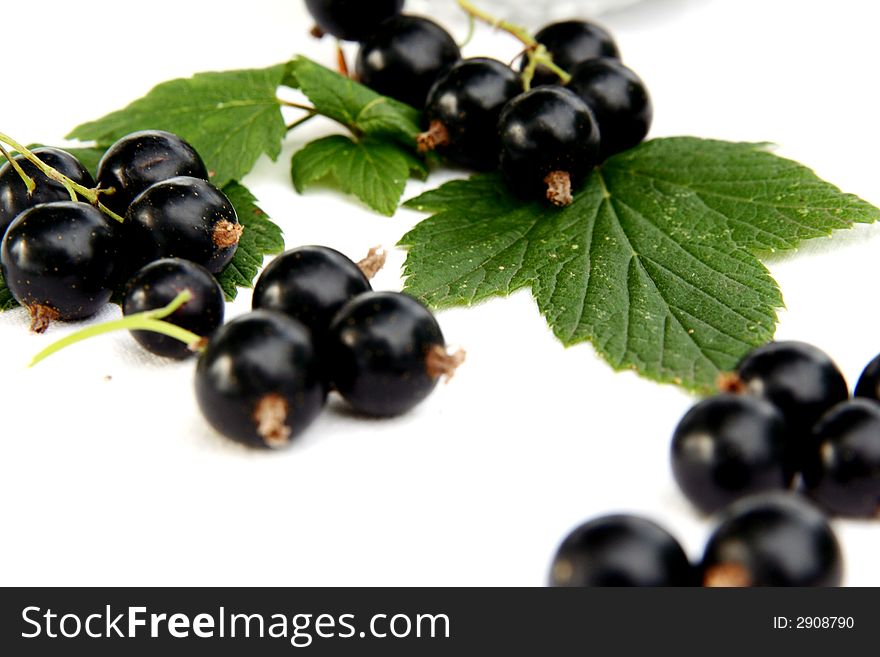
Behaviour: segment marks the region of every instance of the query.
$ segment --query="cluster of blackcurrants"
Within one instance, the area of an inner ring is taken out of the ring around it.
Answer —
[[[619,50],[607,31],[593,23],[574,20],[551,24],[540,30],[528,44],[517,72],[503,62],[488,58],[461,59],[460,49],[445,29],[429,19],[401,14],[403,0],[364,3],[341,0],[305,0],[321,31],[361,43],[355,70],[360,81],[376,91],[423,110],[424,131],[417,140],[420,151],[435,151],[454,164],[480,171],[500,169],[514,194],[527,198],[546,198],[560,207],[572,203],[572,193],[594,167],[609,156],[637,145],[647,136],[652,117],[652,106],[644,82],[620,61]],[[541,64],[531,67],[529,55],[539,47],[556,70]],[[535,87],[524,91],[524,77],[531,77],[527,86]]]
[[[691,566],[676,539],[652,521],[634,516],[608,516],[591,521],[572,532],[560,547],[551,572],[551,583],[558,585],[748,585],[837,586],[842,578],[842,552],[824,513],[873,519],[880,515],[880,355],[870,362],[862,373],[851,400],[845,378],[828,355],[808,343],[780,341],[761,346],[744,357],[734,371],[719,378],[720,393],[697,403],[679,422],[672,439],[671,458],[673,476],[688,500],[704,514],[721,510],[721,522],[711,537],[699,566]]]
[[[440,327],[431,312],[419,300],[400,292],[374,292],[366,274],[372,269],[369,258],[357,264],[339,252],[324,246],[303,246],[286,252],[269,263],[255,285],[251,312],[231,320],[214,334],[199,358],[196,370],[196,396],[203,414],[218,431],[231,438],[253,446],[277,448],[286,445],[318,416],[331,389],[336,391],[360,414],[383,417],[403,414],[428,396],[442,376],[450,377],[463,359],[463,352],[448,353]]]
[[[34,331],[44,332],[52,320],[71,321],[92,317],[143,266],[165,257],[183,258],[207,269],[208,275],[220,272],[233,258],[243,229],[228,198],[208,181],[209,173],[195,149],[174,134],[160,131],[142,131],[125,136],[107,149],[97,168],[98,199],[105,212],[79,197],[73,201],[70,182],[88,190],[96,187],[93,177],[75,157],[62,149],[43,147],[32,151],[43,167],[21,153],[0,169],[0,229],[3,233],[0,263],[5,281],[15,300],[30,311]],[[30,191],[25,178],[34,183]]]

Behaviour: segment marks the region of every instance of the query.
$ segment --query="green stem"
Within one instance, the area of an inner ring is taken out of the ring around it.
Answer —
[[[87,339],[119,330],[144,330],[159,333],[178,340],[188,345],[194,352],[203,349],[203,337],[169,322],[162,320],[173,313],[192,298],[192,293],[188,290],[183,290],[169,304],[161,308],[130,315],[121,319],[90,326],[75,332],[53,343],[33,357],[28,367],[32,367],[50,356],[67,347]]]
[[[36,187],[36,184],[32,178],[26,174],[14,157],[13,158],[1,142],[0,144],[0,152],[5,158],[23,181],[27,189],[28,195],[32,194]]]
[[[0,132],[0,142],[7,144],[20,153],[37,167],[47,177],[63,185],[70,194],[72,200],[77,200],[78,195],[121,224],[125,220],[100,202],[99,197],[100,193],[107,193],[111,190],[90,189],[70,179],[42,161],[30,150],[5,134]]]
[[[319,115],[316,111],[312,111],[307,114],[299,119],[286,126],[286,130],[289,132],[295,129],[305,123]]]
[[[504,20],[498,19],[487,12],[478,8],[469,0],[456,0],[462,10],[472,17],[510,34],[526,45],[526,55],[529,61],[523,75],[523,83],[526,90],[530,88],[535,69],[540,65],[545,67],[560,77],[564,85],[571,80],[570,74],[554,63],[551,54],[524,28]]]

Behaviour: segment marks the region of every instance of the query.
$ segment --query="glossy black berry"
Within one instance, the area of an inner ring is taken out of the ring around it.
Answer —
[[[495,60],[486,58],[474,58],[458,62],[434,84],[429,93],[423,117],[425,132],[419,138],[420,151],[434,150],[455,164],[478,170],[497,169],[500,147],[497,125],[503,106],[522,91],[522,83],[518,75],[507,65]]]
[[[849,516],[878,517],[880,513],[880,406],[875,402],[863,399],[855,399],[836,406],[825,415],[815,427],[809,452],[804,462],[803,479],[806,491],[819,504],[832,513]]]
[[[749,393],[766,399],[775,405],[782,412],[791,433],[795,451],[800,453],[815,424],[826,411],[849,396],[847,384],[841,372],[827,354],[812,345],[794,341],[780,341],[769,343],[750,352],[737,364],[735,387],[744,388]]]
[[[166,258],[151,263],[140,269],[128,283],[125,290],[122,307],[124,316],[165,307],[184,291],[189,291],[193,297],[163,320],[195,333],[204,338],[209,338],[223,322],[225,307],[225,300],[221,287],[209,271],[193,262],[176,258]],[[175,359],[184,359],[194,354],[190,346],[168,336],[151,331],[135,330],[130,333],[142,347],[154,354]]]
[[[70,194],[61,183],[51,180],[23,155],[17,155],[14,159],[28,176],[32,178],[36,186],[32,193],[28,193],[27,188],[18,173],[8,162],[0,168],[0,238],[10,224],[21,212],[38,204],[59,201],[71,201]],[[32,151],[42,162],[84,187],[93,188],[95,183],[91,175],[83,166],[76,157],[65,151],[49,147],[40,147]]]
[[[880,355],[878,355],[865,367],[855,387],[854,396],[876,400],[880,400]]]
[[[104,204],[118,214],[124,215],[132,201],[142,192],[155,183],[179,176],[187,176],[208,180],[208,172],[201,158],[191,145],[175,134],[163,131],[152,130],[132,133],[115,142],[105,153],[98,164],[97,181],[103,189],[114,188],[114,194],[102,195],[101,199]]]
[[[384,21],[369,38],[365,39],[361,45],[356,62],[356,72],[361,82],[381,94],[401,101],[419,109],[423,108],[430,88],[441,75],[460,59],[460,51],[452,37],[435,22],[421,17],[402,15]]]
[[[599,142],[599,131],[592,113],[585,103],[570,90],[559,87],[548,86],[535,89],[517,96],[504,107],[498,125],[501,143],[501,170],[511,190],[523,197],[546,198],[556,205],[571,204],[571,190],[579,185],[598,162]]]
[[[200,264],[213,273],[219,273],[234,256],[242,230],[233,206],[225,194],[207,181],[197,178],[181,176],[154,184],[136,198],[127,211],[122,233],[129,265],[138,268],[153,261],[167,257],[183,258]]]
[[[9,227],[3,239],[0,251],[0,263],[5,281],[14,298],[31,312],[33,330],[43,332],[53,320],[73,321],[90,317],[109,301],[111,294],[110,283],[114,272],[117,238],[114,221],[92,206],[81,202],[61,201],[36,206],[19,214]]]
[[[600,158],[604,159],[616,153],[629,149],[640,143],[647,135],[651,124],[653,112],[649,95],[643,81],[630,69],[616,59],[604,57],[588,60],[577,65],[571,72],[572,78],[567,87],[584,100],[594,113],[600,132]]]
[[[671,449],[671,460],[674,477],[682,491],[697,508],[706,513],[725,507],[738,498],[753,493],[790,487],[794,473],[794,463],[789,454],[789,442],[783,417],[773,405],[761,399],[729,394],[723,394],[701,401],[684,416],[674,432]]]
[[[610,515],[591,520],[572,531],[563,541],[554,557],[549,580],[550,586],[565,587],[633,586],[642,587],[667,586],[690,586],[695,584],[694,570],[680,544],[664,529],[652,521],[633,515]]]
[[[232,439],[252,446],[277,448],[285,446],[304,431],[318,415],[326,399],[326,393],[321,374],[321,366],[312,343],[310,332],[298,321],[274,311],[257,310],[234,319],[219,329],[199,358],[196,370],[195,387],[197,401],[203,415],[218,432]]]
[[[705,586],[839,586],[842,578],[842,556],[838,542],[824,514],[794,493],[763,493],[739,500],[725,510],[705,549],[701,566],[703,581]]]
[[[403,7],[405,0],[306,0],[306,5],[320,30],[344,40],[359,41],[370,36],[383,21],[399,14]]]
[[[431,312],[417,300],[405,294],[389,292],[370,292],[356,297],[343,306],[330,325],[327,350],[330,379],[340,394],[359,412],[376,416],[389,416],[404,413],[426,398],[437,384],[448,358],[441,329]]]
[[[325,246],[303,246],[288,251],[272,260],[259,277],[254,289],[252,305],[254,309],[264,309],[280,311],[300,321],[311,330],[316,341],[323,343],[332,319],[349,300],[372,290],[370,283],[357,264],[338,251]]]
[[[619,58],[619,51],[612,37],[605,29],[593,23],[572,20],[552,24],[541,29],[535,36],[536,41],[545,46],[553,58],[553,63],[570,74],[574,67],[584,61],[599,57]],[[556,84],[560,83],[560,78],[546,67],[538,66],[532,86]],[[520,69],[525,69],[527,61],[524,57]]]

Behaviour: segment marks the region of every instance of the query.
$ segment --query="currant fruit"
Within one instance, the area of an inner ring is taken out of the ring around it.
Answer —
[[[500,148],[497,126],[502,107],[523,90],[520,78],[509,66],[490,58],[475,58],[460,61],[438,80],[430,90],[423,116],[426,131],[419,136],[418,143],[420,152],[434,150],[453,163],[478,170],[491,170],[497,168]]]
[[[695,506],[705,513],[713,512],[748,494],[775,489],[784,489],[790,486],[795,472],[793,460],[789,455],[789,444],[783,417],[773,405],[761,399],[727,394],[723,394],[701,401],[686,414],[675,430],[672,441],[671,456],[673,474],[681,490]]]
[[[810,452],[805,460],[803,478],[806,490],[815,501],[832,513],[851,516],[876,517],[880,514],[880,405],[868,400],[856,399],[838,405],[828,412],[815,427]]]
[[[198,359],[195,378],[195,387],[197,402],[205,418],[218,432],[232,439],[252,446],[276,448],[285,446],[307,428],[317,416],[324,405],[326,394],[318,362],[309,331],[298,321],[273,311],[258,310],[233,319],[218,330]]]
[[[793,493],[765,493],[748,497],[736,502],[726,510],[706,546],[701,566],[704,586],[839,586],[842,578],[842,557],[838,542],[824,514]]]
[[[551,568],[550,585],[558,587],[636,586],[642,587],[663,586],[690,586],[695,584],[694,570],[680,544],[664,529],[650,520],[630,515],[612,515],[598,518],[581,525],[567,536],[558,549]]]
[[[337,314],[330,325],[327,346],[327,355],[331,381],[340,394],[359,412],[376,416],[389,416],[404,413],[426,398],[443,375],[449,375],[460,362],[460,356],[448,355],[440,328],[431,312],[417,300],[405,294],[389,292],[371,292],[362,294],[348,302]]]
[[[427,95],[434,82],[449,68],[460,59],[460,51],[452,37],[436,23],[428,19],[414,16],[400,15],[383,22],[370,37],[362,42],[356,61],[356,72],[361,82],[382,95],[388,96],[420,109],[424,107]]]
[[[360,0],[306,0],[306,6],[320,30],[344,40],[359,41],[369,37],[383,21],[399,14],[403,7],[405,0],[371,0],[367,2]]]
[[[21,168],[35,183],[35,189],[30,193],[16,170],[7,162],[0,170],[0,238],[10,224],[20,213],[29,208],[42,203],[71,200],[70,194],[61,183],[51,180],[23,155],[18,155],[13,158]],[[40,147],[31,151],[44,163],[84,187],[93,188],[95,183],[91,175],[83,166],[76,157],[65,151],[49,147]]]
[[[826,411],[849,396],[847,384],[841,372],[827,354],[812,345],[794,341],[781,341],[769,343],[754,350],[745,356],[737,366],[735,376],[721,386],[734,391],[744,391],[766,399],[778,407],[784,416],[793,440],[801,447],[809,436],[814,425]]]
[[[258,278],[253,295],[253,308],[280,311],[298,320],[310,329],[316,342],[322,343],[333,317],[349,300],[372,290],[369,280],[354,262],[336,250],[321,246],[304,246],[286,252],[271,261]]]
[[[183,291],[188,290],[192,298],[164,320],[208,339],[224,321],[225,301],[222,289],[210,272],[203,267],[187,260],[175,258],[166,258],[151,263],[140,269],[128,283],[125,290],[122,307],[125,316],[165,307]],[[136,330],[130,332],[135,340],[146,350],[157,355],[177,359],[184,359],[194,354],[190,346],[168,336],[150,331]]]
[[[604,159],[614,154],[628,149],[640,143],[648,133],[652,118],[652,105],[645,84],[636,74],[617,59],[603,57],[584,61],[571,70],[572,78],[567,86],[588,104],[596,119],[600,133],[600,158]]]
[[[854,391],[854,396],[857,397],[880,400],[880,355],[878,355],[867,365],[860,376]]]
[[[503,107],[498,126],[501,142],[501,170],[511,189],[517,194],[530,197],[545,197],[556,205],[568,205],[572,202],[571,190],[582,182],[588,172],[598,163],[599,133],[595,120],[588,106],[571,91],[560,87],[547,86],[537,88],[516,97]]]
[[[131,204],[121,227],[130,266],[137,268],[156,260],[167,257],[183,258],[204,266],[212,273],[219,273],[233,257],[243,230],[238,221],[234,207],[226,196],[210,183],[199,178],[180,176],[154,184],[143,192]]]
[[[60,201],[35,206],[18,215],[6,231],[0,251],[0,263],[5,281],[14,298],[31,313],[33,331],[44,332],[52,320],[72,321],[90,317],[109,301],[111,294],[110,283],[113,274],[117,240],[116,227],[106,215],[84,202]]]
[[[574,67],[584,61],[599,57],[619,58],[619,52],[612,36],[603,28],[591,22],[571,20],[552,24],[543,28],[535,35],[535,39],[544,46],[552,56],[553,63],[570,74]],[[559,84],[561,79],[546,67],[538,66],[532,82],[532,86]],[[525,58],[521,63],[521,70],[525,69],[527,62]]]
[[[102,195],[101,200],[106,206],[118,214],[124,215],[132,201],[142,192],[154,184],[178,176],[188,176],[207,180],[209,175],[204,163],[192,146],[175,134],[163,131],[152,130],[131,133],[117,141],[105,152],[98,165],[97,180],[102,189],[114,189],[114,193]]]

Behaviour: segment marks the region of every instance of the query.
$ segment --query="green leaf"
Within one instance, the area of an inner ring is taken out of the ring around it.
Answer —
[[[526,203],[515,200],[497,175],[484,175],[452,182],[408,202],[407,207],[435,213],[402,238],[400,244],[409,250],[405,266],[406,290],[436,307],[467,305],[529,287],[555,335],[567,346],[589,340],[615,369],[634,369],[644,376],[703,392],[711,391],[718,373],[732,368],[746,352],[772,338],[782,297],[776,284],[754,254],[771,249],[794,248],[801,240],[880,218],[880,210],[817,178],[809,169],[766,152],[763,146],[683,138],[657,139],[612,158],[590,176],[572,205],[560,210],[538,202]]]
[[[2,273],[0,273],[0,312],[6,311],[16,307],[19,305],[14,299],[5,282]]]
[[[301,194],[308,186],[331,175],[344,192],[353,194],[379,213],[389,216],[394,214],[411,172],[422,175],[427,173],[423,163],[406,149],[392,142],[366,138],[357,142],[343,135],[333,135],[310,143],[293,156],[291,170],[294,185]]]
[[[265,212],[257,206],[257,200],[246,187],[234,180],[223,187],[223,191],[235,207],[239,221],[245,228],[233,259],[217,278],[227,298],[231,300],[237,296],[237,287],[252,287],[254,280],[262,265],[264,256],[279,253],[285,248],[281,229],[269,219]]]
[[[298,88],[307,96],[319,113],[341,123],[357,135],[367,135],[398,140],[412,149],[415,145],[415,137],[420,131],[420,114],[416,109],[392,99],[383,96],[360,84],[305,57],[298,57],[290,63],[285,83]]]
[[[67,138],[107,145],[135,130],[161,129],[176,133],[192,144],[202,157],[212,173],[212,182],[220,188],[232,180],[239,179],[249,172],[260,155],[265,153],[274,160],[279,155],[286,128],[276,93],[285,76],[286,65],[278,65],[271,68],[199,73],[190,78],[173,80],[156,85],[147,95],[124,108],[95,121],[79,125]]]

